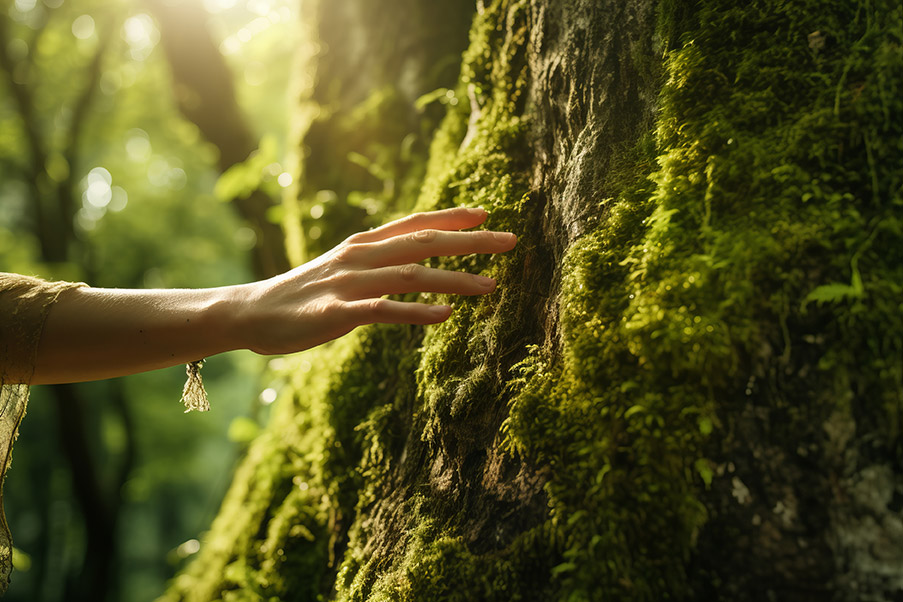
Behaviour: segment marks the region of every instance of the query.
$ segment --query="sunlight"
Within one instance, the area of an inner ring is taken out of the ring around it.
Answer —
[[[84,14],[76,18],[73,22],[71,28],[73,35],[80,40],[85,40],[94,35],[95,29],[95,21],[90,15]]]
[[[143,61],[148,57],[155,46],[159,41],[160,35],[155,23],[149,15],[142,13],[130,17],[125,21],[122,31],[122,36],[129,46],[131,57],[137,61]]]
[[[240,52],[243,45],[251,41],[258,35],[268,30],[271,26],[292,21],[295,13],[296,2],[289,0],[200,0],[205,10],[210,13],[225,31],[219,50],[226,55],[233,55]]]
[[[225,12],[238,6],[243,4],[244,10],[259,16],[268,17],[273,13],[277,13],[289,4],[286,0],[248,0],[244,2],[237,0],[202,0],[202,4],[207,11],[213,14]]]
[[[238,0],[203,0],[203,4],[206,10],[212,13],[217,13],[225,11],[235,6]]]

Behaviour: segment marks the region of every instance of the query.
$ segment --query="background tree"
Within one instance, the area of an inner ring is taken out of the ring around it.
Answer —
[[[522,239],[513,255],[492,260],[468,257],[443,262],[445,267],[487,271],[499,279],[499,291],[488,299],[458,300],[451,320],[430,330],[386,325],[362,329],[331,346],[289,359],[273,376],[285,382],[270,425],[251,446],[196,561],[177,578],[163,600],[255,599],[426,600],[890,599],[903,593],[903,437],[903,312],[901,121],[901,7],[894,2],[632,2],[499,0],[477,3],[458,84],[434,97],[450,99],[419,187],[417,209],[480,204],[492,212],[488,227],[514,230]],[[392,27],[366,17],[368,2],[346,2],[339,11],[319,2],[322,55],[309,102],[323,85],[341,91],[357,83],[352,62],[335,61],[333,19],[345,24],[341,47],[370,46]],[[310,169],[323,158],[312,142],[301,180],[310,183],[337,168]],[[417,14],[425,31],[434,26],[423,3],[401,3],[393,15]],[[343,170],[316,188],[343,191]]]
[[[258,139],[239,104],[232,72],[208,28],[209,13],[199,4],[172,3],[162,0],[148,0],[147,4],[157,18],[161,33],[161,40],[172,73],[174,94],[180,110],[218,150],[218,170],[224,172],[243,163],[257,150]],[[227,195],[242,218],[252,225],[255,235],[253,250],[255,276],[262,279],[285,272],[289,266],[284,246],[284,236],[277,220],[273,219],[271,210],[280,201],[263,188],[262,173],[257,173],[255,183]]]

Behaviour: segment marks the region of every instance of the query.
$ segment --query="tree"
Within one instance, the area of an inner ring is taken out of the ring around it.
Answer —
[[[417,208],[482,205],[491,211],[489,227],[517,231],[521,241],[511,257],[444,259],[445,267],[491,272],[500,288],[490,299],[457,300],[453,318],[435,329],[383,326],[361,329],[330,347],[287,359],[278,373],[285,383],[269,427],[251,446],[196,561],[177,578],[163,600],[252,599],[420,600],[889,599],[903,592],[903,311],[903,205],[901,57],[903,9],[893,2],[661,2],[499,0],[479,2],[446,117],[434,135]],[[362,3],[346,3],[350,14],[366,14]]]

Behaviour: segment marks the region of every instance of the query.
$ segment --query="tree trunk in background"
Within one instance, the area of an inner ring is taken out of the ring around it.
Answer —
[[[443,268],[489,272],[500,280],[490,298],[456,300],[454,317],[436,328],[380,326],[361,329],[329,347],[289,358],[275,376],[285,383],[268,429],[251,446],[196,561],[177,577],[164,600],[264,597],[351,600],[886,600],[903,596],[903,217],[903,97],[900,78],[903,9],[893,2],[762,2],[746,7],[724,0],[687,4],[581,0],[499,0],[478,5],[453,102],[433,141],[417,208],[482,205],[490,211],[489,227],[517,231],[520,245],[504,258],[466,257],[433,262]],[[392,27],[373,21],[360,48],[378,48],[369,37]],[[317,186],[341,190],[340,176]],[[348,75],[336,64],[336,82]],[[367,15],[355,2],[347,10]]]
[[[258,148],[258,137],[253,132],[237,100],[233,82],[233,75],[216,45],[207,27],[208,14],[202,6],[189,3],[172,3],[165,0],[146,0],[159,24],[162,44],[172,72],[175,99],[183,115],[197,126],[204,138],[216,147],[219,152],[218,165],[221,173],[246,160]],[[268,210],[279,203],[262,190],[256,189],[249,194],[230,200],[236,211],[254,229],[256,241],[253,251],[253,266],[256,277],[262,279],[284,272],[289,268],[281,226],[269,219]]]

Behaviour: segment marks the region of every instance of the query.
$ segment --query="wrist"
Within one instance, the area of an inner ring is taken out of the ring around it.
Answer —
[[[210,289],[211,293],[210,305],[206,312],[210,317],[209,323],[210,337],[222,351],[230,351],[240,349],[249,349],[251,345],[251,340],[253,317],[253,283]]]

